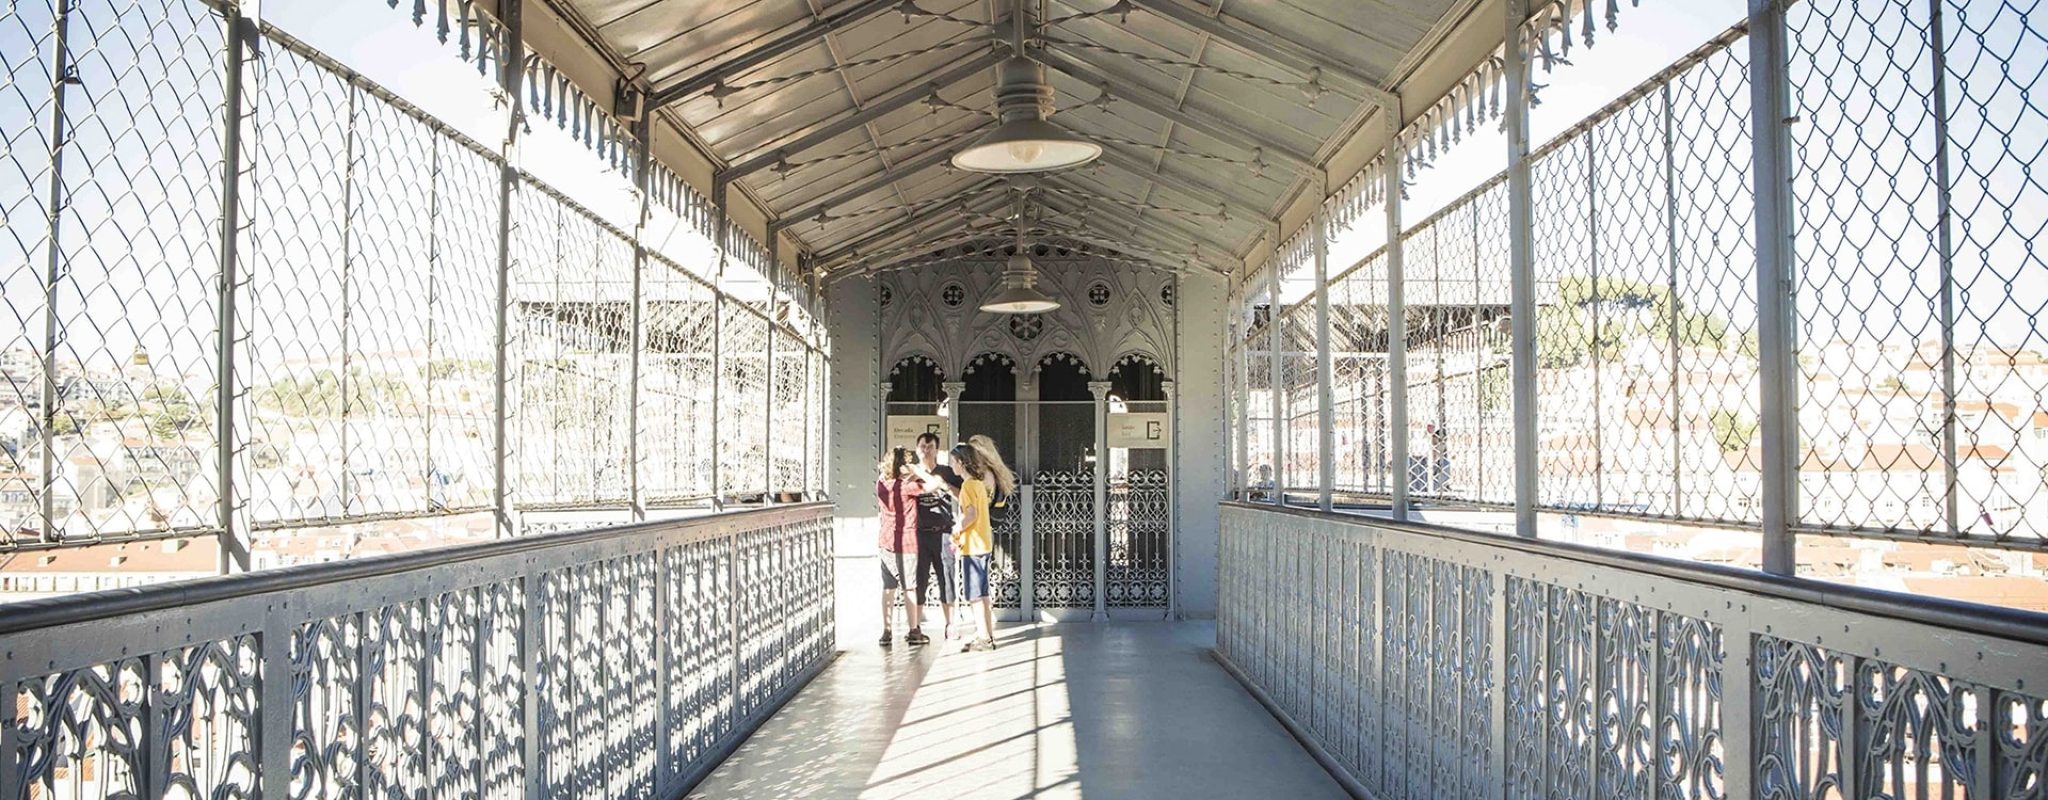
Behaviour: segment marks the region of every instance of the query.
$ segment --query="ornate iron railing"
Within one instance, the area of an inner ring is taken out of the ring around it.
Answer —
[[[2035,797],[2048,775],[2048,617],[1606,551],[1368,518],[1231,503],[1222,507],[1219,637],[1221,657],[1361,796],[1382,798],[1539,797],[1608,798]]]
[[[678,797],[828,662],[835,635],[829,506],[810,504],[557,534],[17,604],[0,612],[0,797],[256,797],[430,796],[434,797]]]

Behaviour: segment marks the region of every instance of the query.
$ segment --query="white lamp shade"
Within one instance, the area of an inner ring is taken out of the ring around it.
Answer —
[[[1050,312],[1059,308],[1060,303],[1032,287],[1017,286],[1005,289],[981,305],[980,309],[985,312],[1007,314],[1026,314]]]
[[[951,162],[956,168],[981,173],[1024,173],[1054,170],[1086,164],[1101,155],[1101,146],[1078,138],[1059,127],[1043,120],[1026,118],[1004,123],[952,157]]]

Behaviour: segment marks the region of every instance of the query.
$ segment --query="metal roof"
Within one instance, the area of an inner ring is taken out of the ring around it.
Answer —
[[[625,63],[640,65],[653,101],[666,107],[724,167],[718,176],[736,181],[776,219],[772,224],[830,267],[858,262],[879,267],[884,253],[907,253],[981,232],[1000,235],[1019,186],[1031,188],[1035,229],[1051,229],[1158,262],[1193,261],[1227,269],[1236,266],[1284,208],[1388,94],[1386,88],[1463,2],[1456,0],[1029,0],[1027,54],[1047,67],[1057,98],[1052,121],[1106,148],[1092,165],[1017,182],[951,169],[947,157],[993,125],[994,64],[1009,55],[1009,0],[563,0],[557,10],[582,17],[578,26]]]

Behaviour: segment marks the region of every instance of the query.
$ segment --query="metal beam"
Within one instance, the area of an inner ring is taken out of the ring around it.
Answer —
[[[821,254],[817,258],[820,263],[831,263],[850,252],[872,244],[878,240],[907,228],[919,225],[957,210],[959,205],[945,202],[891,223],[879,227],[853,240]],[[979,192],[998,182],[998,178],[990,177],[960,194],[969,194]]]
[[[1003,54],[991,49],[940,74],[929,82],[907,88],[844,117],[810,127],[795,138],[734,166],[718,171],[716,180],[730,182],[773,165],[782,157],[812,148],[912,103],[920,101],[946,87],[991,68],[1003,59]]]
[[[898,5],[898,0],[867,0],[833,14],[813,18],[797,29],[792,30],[663,88],[657,89],[650,94],[650,110],[673,103],[803,47],[823,41],[824,36],[836,30],[853,25]]]
[[[1116,79],[1056,51],[1037,47],[1031,51],[1032,57],[1049,67],[1104,89],[1117,99],[1129,102],[1159,116],[1246,149],[1255,150],[1274,158],[1290,169],[1306,173],[1315,172],[1314,158],[1266,139],[1254,130],[1239,123],[1189,111],[1173,101],[1130,82]]]
[[[882,249],[895,247],[909,240],[904,234],[913,232],[903,224],[913,220],[920,222],[935,219],[934,212],[942,216],[944,211],[950,210],[963,213],[970,218],[975,215],[985,214],[1002,206],[989,203],[989,197],[1007,202],[1008,194],[997,187],[990,187],[965,190],[944,201],[929,201],[923,204],[901,206],[895,209],[906,215],[853,241],[834,249],[835,254],[854,246],[871,256]]]
[[[1320,73],[1338,77],[1357,88],[1366,101],[1383,108],[1391,104],[1395,96],[1384,87],[1385,77],[1366,75],[1352,68],[1342,59],[1315,54],[1287,39],[1257,28],[1241,20],[1230,21],[1181,6],[1171,0],[1127,0],[1133,5],[1165,18],[1196,32],[1206,34],[1235,48],[1307,77]]]
[[[1114,199],[1105,197],[1098,199],[1085,199],[1076,204],[1086,204],[1087,213],[1107,216],[1131,225],[1143,223],[1153,223],[1161,230],[1174,232],[1194,242],[1216,247],[1225,252],[1229,251],[1231,243],[1221,239],[1213,238],[1214,234],[1209,230],[1198,228],[1189,229],[1169,222],[1166,216],[1144,216],[1136,213]],[[1065,190],[1093,193],[1084,188],[1071,186],[1063,182],[1055,183],[1047,181],[1058,188]],[[1042,202],[1061,195],[1053,193],[1044,193],[1038,199]]]
[[[781,231],[809,219],[831,207],[887,187],[912,175],[947,162],[953,153],[947,148],[935,148],[924,155],[897,165],[847,187],[832,191],[803,207],[780,217],[769,225],[770,231]]]

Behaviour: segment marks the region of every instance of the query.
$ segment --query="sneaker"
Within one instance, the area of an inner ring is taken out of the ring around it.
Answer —
[[[886,628],[881,635],[879,643],[880,646],[886,648],[892,646],[892,632]]]
[[[962,648],[962,652],[987,652],[995,650],[996,646],[993,640],[988,638],[984,638],[971,641]]]

